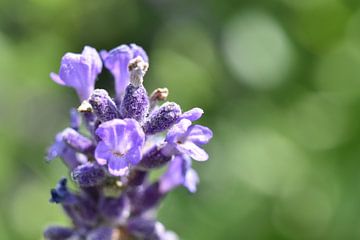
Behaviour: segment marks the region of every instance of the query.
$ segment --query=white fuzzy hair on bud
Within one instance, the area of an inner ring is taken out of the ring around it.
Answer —
[[[135,86],[137,87],[142,85],[143,81],[143,78],[148,69],[149,65],[147,62],[145,62],[141,56],[139,56],[131,60],[130,61],[128,67],[130,74],[130,83]]]

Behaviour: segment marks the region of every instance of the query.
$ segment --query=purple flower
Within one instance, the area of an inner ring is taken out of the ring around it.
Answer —
[[[100,56],[94,48],[87,46],[85,46],[81,54],[70,53],[66,53],[62,58],[60,67],[59,74],[51,73],[50,76],[56,83],[66,86],[71,87],[75,89],[81,101],[86,100],[94,89],[95,82],[97,75],[101,72],[102,68],[102,62]]]
[[[137,57],[137,56],[141,56],[144,61],[148,63],[148,57],[145,51],[139,46],[135,44],[128,45],[121,45],[115,48],[108,52],[106,51],[100,51],[101,56],[104,61],[105,66],[113,75],[115,79],[115,89],[117,97],[121,98],[124,93],[125,89],[129,83],[130,77],[130,73],[128,67],[130,60]]]
[[[212,137],[213,133],[209,128],[199,125],[192,125],[191,121],[185,118],[184,118],[172,127],[167,134],[166,139],[167,145],[163,152],[165,151],[168,155],[181,153],[189,156],[195,160],[200,161],[204,161],[208,159],[208,154],[200,147],[208,142]],[[193,115],[188,118],[192,118]]]
[[[196,187],[199,181],[199,177],[195,170],[191,168],[191,159],[183,155],[178,155],[171,161],[167,170],[164,174],[160,179],[159,184],[159,191],[162,193],[166,193],[170,191],[176,187],[182,185],[188,189],[192,193],[196,192]]]
[[[80,164],[82,159],[79,157],[82,156],[83,158],[87,158],[83,155],[80,155],[76,153],[76,151],[67,144],[65,143],[64,138],[64,130],[56,135],[54,143],[48,148],[46,159],[49,162],[58,157],[60,157],[67,166],[71,169],[75,168],[76,167]]]
[[[128,173],[130,166],[138,164],[141,159],[141,150],[144,144],[145,136],[141,127],[134,119],[115,119],[101,124],[96,131],[97,136],[102,140],[98,144],[95,151],[95,158],[100,165],[108,165],[109,172],[113,175],[118,176],[122,176]]]

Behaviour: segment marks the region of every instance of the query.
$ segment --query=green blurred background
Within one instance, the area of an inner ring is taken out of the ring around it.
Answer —
[[[80,52],[86,43],[98,49],[110,49],[120,44],[134,42],[144,47],[150,56],[150,69],[144,83],[150,92],[157,87],[167,87],[171,90],[169,99],[182,105],[184,110],[197,106],[202,107],[206,113],[200,122],[214,129],[214,140],[206,147],[211,156],[207,163],[194,163],[201,177],[198,193],[190,196],[182,187],[170,195],[161,207],[159,217],[169,229],[175,230],[184,240],[255,239],[360,239],[360,54],[360,0],[207,0],[200,1],[180,0],[0,0],[0,231],[0,240],[40,239],[43,228],[50,223],[68,224],[59,206],[48,203],[49,190],[66,171],[59,160],[47,165],[43,158],[46,147],[52,142],[54,135],[68,124],[68,109],[79,104],[74,91],[57,85],[50,80],[49,72],[58,70],[61,57],[65,52]],[[112,77],[105,71],[96,87],[113,88]]]

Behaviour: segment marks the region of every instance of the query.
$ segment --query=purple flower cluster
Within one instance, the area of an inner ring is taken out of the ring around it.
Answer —
[[[202,117],[203,111],[198,107],[183,113],[179,105],[173,102],[160,103],[167,98],[168,92],[167,88],[159,88],[149,95],[143,85],[143,78],[149,66],[147,54],[142,48],[134,44],[120,46],[108,52],[103,50],[100,55],[94,48],[86,46],[81,54],[67,53],[63,56],[58,74],[50,73],[51,78],[58,84],[74,88],[80,99],[81,103],[77,110],[70,110],[70,126],[56,135],[55,140],[48,150],[47,161],[60,157],[69,169],[72,181],[79,187],[76,191],[68,189],[66,178],[62,178],[51,192],[50,202],[60,204],[73,223],[71,227],[51,226],[44,231],[44,239],[55,240],[75,239],[94,240],[147,239],[145,240],[171,240],[178,239],[177,234],[166,230],[156,218],[156,208],[168,192],[181,185],[185,187],[191,192],[195,192],[199,179],[195,170],[191,167],[192,159],[198,161],[207,161],[208,154],[202,149],[202,145],[207,144],[212,137],[212,132],[209,128],[192,123]],[[104,65],[113,74],[115,81],[115,98],[111,98],[105,89],[95,89],[95,82]],[[152,169],[167,167],[163,175],[154,181],[150,181],[149,174]]]

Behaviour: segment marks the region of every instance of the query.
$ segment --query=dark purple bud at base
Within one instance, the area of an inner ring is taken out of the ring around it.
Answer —
[[[164,226],[160,222],[150,219],[143,218],[139,217],[130,220],[128,226],[129,232],[133,235],[137,237],[136,239],[151,240],[178,240],[178,238],[176,234],[170,231],[167,231]]]
[[[62,178],[58,183],[56,187],[57,188],[51,189],[51,197],[50,202],[58,203],[71,204],[75,202],[75,197],[72,193],[68,191],[67,184],[67,180],[66,178]]]
[[[110,227],[100,227],[93,230],[87,235],[86,240],[116,240],[120,239],[120,234],[118,229],[114,229]]]
[[[105,122],[116,118],[119,118],[119,114],[116,106],[114,101],[111,99],[106,90],[102,89],[95,89],[91,95],[88,101],[92,107],[94,113],[101,122]]]
[[[133,216],[137,216],[142,214],[149,210],[153,209],[159,204],[162,199],[166,194],[165,193],[161,193],[159,187],[159,183],[155,182],[140,193],[136,195],[136,199],[133,199],[133,203],[134,205],[132,210],[132,214]]]
[[[149,108],[149,102],[146,90],[142,85],[138,86],[134,86],[133,84],[129,84],[126,89],[123,101],[121,102],[120,111],[122,117],[125,118],[132,118],[138,121],[139,122],[143,122],[148,112]]]
[[[63,131],[63,141],[75,150],[82,153],[87,153],[92,152],[95,148],[91,140],[82,135],[78,132],[71,128],[68,128]]]
[[[171,127],[176,123],[179,118],[181,114],[181,109],[179,105],[175,103],[171,102],[166,102],[168,103],[164,103],[161,107],[157,109],[152,113],[151,114],[149,118],[144,125],[144,132],[147,134],[153,134],[161,132],[170,128]]]
[[[128,179],[128,181],[127,185],[130,186],[139,186],[144,183],[147,178],[148,174],[148,172],[147,171],[137,170],[133,170],[130,175]]]
[[[91,163],[87,163],[80,166],[79,166],[72,171],[71,176],[74,182],[75,182],[81,187],[91,187],[100,185],[105,179],[105,172],[103,168],[97,165]]]
[[[138,218],[134,218],[130,220],[129,219],[128,228],[129,232],[140,239],[150,239],[154,240],[159,238],[156,238],[155,223],[157,223],[153,220],[144,219],[139,217]]]
[[[164,154],[162,150],[163,149],[163,145],[159,146],[157,145],[153,147],[144,154],[142,159],[138,165],[138,167],[145,169],[152,169],[161,167],[171,160],[171,156],[167,155]]]
[[[106,219],[117,222],[118,223],[123,223],[128,217],[130,213],[130,206],[129,201],[126,197],[122,196],[123,197],[107,197],[102,200],[99,207],[102,216]]]
[[[58,226],[52,226],[50,227],[49,227],[45,230],[43,235],[46,240],[64,240],[68,239],[74,234],[74,230],[69,228]]]

